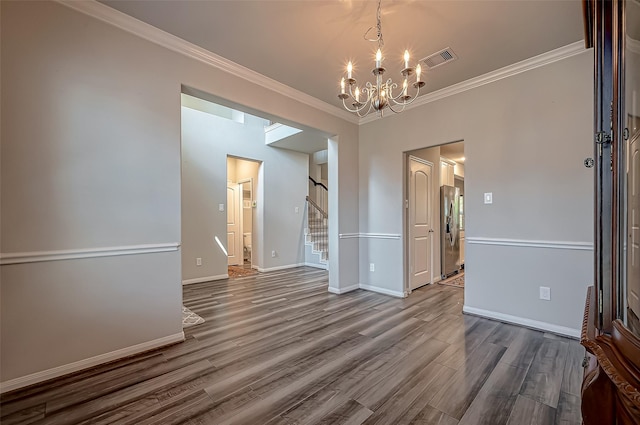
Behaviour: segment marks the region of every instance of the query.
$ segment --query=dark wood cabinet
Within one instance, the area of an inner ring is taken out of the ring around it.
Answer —
[[[626,328],[620,320],[614,320],[612,324],[612,332],[608,334],[599,334],[594,325],[594,318],[597,313],[594,287],[590,287],[587,296],[581,338],[581,342],[587,351],[584,363],[584,374],[582,388],[582,408],[583,424],[588,425],[640,425],[640,356],[640,340]]]
[[[593,48],[594,60],[594,232],[594,286],[589,288],[584,313],[581,342],[586,349],[582,390],[582,415],[584,425],[640,425],[640,311],[640,0],[583,0],[587,48]]]

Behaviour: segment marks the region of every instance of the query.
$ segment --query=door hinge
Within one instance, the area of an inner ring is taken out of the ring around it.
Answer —
[[[603,155],[603,147],[604,145],[608,145],[610,144],[612,139],[610,134],[606,133],[607,132],[600,131],[595,134],[595,141],[598,147],[598,156],[601,158]]]
[[[409,200],[405,200],[405,208],[408,208],[409,206]]]
[[[599,145],[611,143],[612,138],[611,140],[611,135],[605,132],[601,131],[596,133],[595,138],[596,143],[601,144]]]

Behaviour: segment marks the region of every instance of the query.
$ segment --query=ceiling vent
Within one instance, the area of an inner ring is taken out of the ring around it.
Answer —
[[[430,70],[450,62],[454,61],[458,59],[457,55],[453,52],[451,48],[448,47],[427,57],[420,61],[425,64],[428,69]]]

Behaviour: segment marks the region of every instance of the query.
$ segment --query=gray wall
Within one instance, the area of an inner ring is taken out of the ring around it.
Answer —
[[[465,308],[521,318],[530,321],[546,323],[576,331],[580,324],[586,286],[592,282],[592,251],[583,249],[581,242],[592,243],[593,172],[582,165],[583,159],[592,155],[592,51],[538,68],[392,116],[363,125],[360,132],[360,232],[403,234],[403,151],[461,140],[465,141],[466,271]],[[403,291],[403,242],[398,240],[368,238],[361,241],[361,279],[364,284],[396,291]],[[538,286],[550,286],[551,301],[538,300]],[[483,192],[493,192],[493,205],[483,205]],[[552,247],[530,248],[531,241],[545,241]],[[485,246],[482,238],[496,238],[499,245]],[[376,262],[376,272],[364,273],[369,262]]]
[[[340,214],[334,215],[334,231],[357,230],[357,126],[320,110],[177,53],[54,2],[1,2],[1,188],[1,254],[22,253],[36,262],[0,267],[1,331],[0,380],[16,387],[107,359],[113,353],[131,353],[181,335],[181,259],[178,251],[42,262],[35,257],[40,253],[70,250],[76,253],[115,247],[130,253],[140,246],[180,243],[180,144],[181,132],[180,91],[183,84],[252,108],[339,136],[334,172],[346,179],[333,193],[335,209],[344,202]],[[333,287],[339,288],[342,281],[357,282],[358,251],[339,249],[342,241],[336,239],[336,272],[331,275]]]
[[[226,247],[227,241],[227,211],[218,211],[218,205],[227,203],[227,155],[262,161],[262,173],[253,196],[260,207],[255,209],[257,225],[255,231],[256,246],[263,246],[263,255],[257,255],[253,264],[263,270],[296,265],[304,263],[304,218],[308,176],[308,155],[301,153],[265,145],[264,138],[264,126],[268,121],[247,114],[243,124],[193,109],[182,107],[182,232],[183,280],[216,277],[227,274],[227,258],[213,238],[218,237]],[[202,258],[202,266],[196,266],[196,257]],[[270,254],[274,249],[278,255],[273,259]]]

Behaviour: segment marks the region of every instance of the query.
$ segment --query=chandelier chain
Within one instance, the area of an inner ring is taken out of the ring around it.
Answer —
[[[377,34],[375,38],[367,38],[368,35],[374,27],[370,27],[365,33],[363,37],[367,41],[374,42],[378,42],[378,47],[382,47],[384,44],[381,22],[381,0],[379,0],[377,8],[377,25],[376,23]]]

